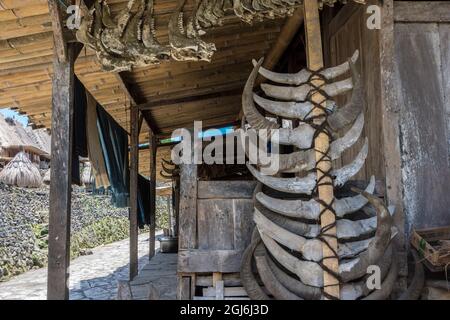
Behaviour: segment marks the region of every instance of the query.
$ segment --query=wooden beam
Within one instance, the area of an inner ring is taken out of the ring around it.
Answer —
[[[268,70],[272,70],[276,65],[288,47],[300,27],[304,21],[304,14],[303,9],[304,8],[300,7],[295,10],[293,15],[287,18],[285,23],[280,31],[279,35],[276,42],[271,49],[266,55],[263,62],[262,66]],[[258,74],[258,75],[255,81],[255,88],[267,80],[264,77]],[[243,115],[243,110],[241,110],[238,116],[238,120],[242,119]]]
[[[139,111],[136,106],[132,106],[130,114],[131,122],[131,131],[130,162],[130,258],[129,277],[132,281],[138,273],[138,185],[139,155],[138,147],[139,141],[139,130],[138,126],[139,116]]]
[[[155,134],[150,130],[149,139],[150,165],[150,210],[150,226],[149,249],[149,259],[155,256],[155,242],[156,220],[156,167],[157,145],[157,140]]]
[[[124,74],[123,72],[117,72],[119,73],[114,73],[116,78],[119,83],[119,85],[124,92],[130,102],[132,106],[139,106],[141,101],[140,100],[137,96],[136,92],[130,88],[129,84],[125,81]],[[158,132],[156,127],[154,127],[153,122],[154,121],[151,121],[151,115],[147,115],[146,117],[146,121],[149,127],[154,132]],[[150,117],[150,119],[147,119],[147,117]]]
[[[120,73],[114,73],[115,76],[119,84],[119,85],[127,97],[127,98],[130,102],[132,106],[137,106],[138,104],[137,100],[135,96],[134,92],[131,91],[128,84],[126,83],[124,79],[123,72],[118,72]]]
[[[381,114],[385,169],[386,173],[386,191],[387,201],[389,205],[395,205],[396,212],[401,213],[394,215],[394,222],[399,232],[396,238],[400,248],[404,247],[406,242],[405,235],[405,223],[403,199],[402,168],[400,133],[400,107],[397,96],[396,91],[392,89],[393,84],[396,84],[395,73],[395,51],[394,39],[395,35],[394,26],[394,0],[385,0],[382,6],[382,27],[379,33],[380,37],[380,69],[381,93],[380,97],[381,107]]]
[[[141,132],[142,126],[144,118],[143,114],[141,113],[140,112],[138,124],[138,129],[140,135]]]
[[[173,99],[168,95],[162,98],[160,97],[156,100],[152,100],[152,102],[147,103],[139,105],[139,109],[142,110],[148,111],[156,107],[181,104],[185,103],[198,101],[212,99],[216,98],[234,96],[242,94],[242,88],[240,85],[239,87],[232,89],[224,91],[197,95],[193,91],[191,96]]]
[[[72,142],[74,99],[74,64],[76,47],[69,44],[67,52],[67,61],[58,59],[58,55],[55,51],[52,99],[52,121],[51,172],[49,218],[49,235],[48,246],[49,250],[48,265],[47,298],[51,300],[61,300],[69,298],[68,284],[70,257],[70,230],[71,208],[71,194]]]
[[[53,33],[55,51],[59,60],[62,62],[67,62],[68,57],[67,48],[67,42],[65,41],[64,28],[63,15],[62,13],[61,2],[66,2],[63,0],[48,0],[49,13],[51,18]]]
[[[322,41],[318,5],[317,0],[304,0],[304,15],[307,46],[306,45],[308,66],[312,70],[318,70],[324,66],[323,58]],[[331,161],[322,161],[323,156],[329,149],[330,143],[330,139],[328,135],[324,133],[320,133],[314,140],[314,144],[316,152],[317,172],[317,181],[320,181],[318,188],[319,199],[326,204],[331,206],[334,199],[333,181],[330,176],[323,175],[331,170]],[[336,235],[336,227],[329,227],[335,225],[336,219],[335,214],[321,205],[321,211],[324,211],[320,218],[321,226],[324,230],[324,238],[327,243],[322,244],[323,257],[328,257],[323,261],[323,265],[334,274],[338,274],[339,270],[339,262],[338,257],[334,257],[334,252],[338,252],[338,247]],[[340,291],[339,280],[332,274],[324,270],[324,292],[328,298],[340,299]],[[312,100],[317,103],[325,101],[324,97],[319,91],[312,95]],[[320,108],[315,108],[312,113],[315,117],[324,115],[324,111]],[[323,80],[314,80],[313,84],[320,87],[323,83]],[[319,118],[317,124],[324,120]]]
[[[394,5],[393,16],[395,22],[417,22],[419,16],[422,23],[426,22],[430,23],[433,22],[437,23],[441,22],[450,22],[450,2],[446,1],[394,1]]]

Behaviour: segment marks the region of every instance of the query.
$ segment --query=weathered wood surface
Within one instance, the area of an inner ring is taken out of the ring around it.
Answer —
[[[58,59],[62,62],[68,62],[68,50],[67,45],[64,34],[63,9],[59,0],[48,0],[48,7],[51,19],[52,25],[54,44],[54,49],[57,55]],[[66,0],[61,2],[66,3]]]
[[[205,272],[214,272],[229,273],[240,272],[240,268],[242,255],[242,250],[183,250],[178,252],[178,272],[190,273],[193,272],[200,273]]]
[[[48,244],[49,248],[48,267],[48,279],[47,296],[49,300],[69,299],[68,281],[70,258],[70,234],[71,204],[72,162],[74,95],[74,64],[76,49],[74,45],[69,45],[67,55],[67,62],[59,61],[55,52],[52,100],[52,122],[51,171]]]
[[[210,199],[214,198],[223,199],[227,199],[246,198],[251,199],[253,195],[253,192],[256,186],[256,181],[198,181],[198,199]]]
[[[320,20],[318,8],[318,2],[315,0],[304,0],[304,16],[306,36],[306,48],[308,68],[312,70],[318,70],[324,67],[321,30],[320,25]],[[319,199],[329,206],[334,199],[334,193],[332,179],[324,174],[331,171],[331,162],[327,161],[321,161],[323,155],[328,152],[330,145],[330,137],[324,133],[319,133],[314,140],[314,145],[317,164],[317,181],[322,181],[318,188],[318,193]],[[334,225],[336,218],[334,213],[321,204],[321,211],[323,210],[320,221],[321,227],[325,229],[324,233],[327,243],[322,245],[323,257],[333,257],[337,249],[336,227],[328,227]],[[332,297],[339,298],[339,282],[331,273],[324,270],[323,274],[324,282],[324,292]],[[328,258],[322,262],[330,271],[337,274],[339,270],[339,261],[337,257],[335,258]],[[323,103],[324,97],[319,91],[313,94],[312,99],[315,103]],[[318,107],[313,110],[313,116],[319,117],[326,112]],[[323,80],[313,80],[313,85],[320,86],[324,84]]]
[[[249,199],[203,199],[198,201],[198,248],[204,250],[230,250],[239,249],[244,250],[250,241],[251,232],[253,225],[252,217],[253,201]]]
[[[139,155],[138,148],[139,140],[139,129],[138,127],[139,111],[136,106],[132,106],[130,112],[130,118],[133,125],[131,126],[130,153],[130,227],[130,258],[129,277],[131,281],[138,273],[138,177]]]
[[[191,298],[191,278],[190,276],[186,276],[180,275],[179,278],[177,295],[177,299],[180,300],[190,300]]]
[[[383,146],[383,137],[380,133],[382,125],[380,93],[381,88],[380,73],[379,31],[367,29],[366,23],[368,16],[366,12],[367,6],[353,3],[349,3],[335,16],[325,28],[324,32],[325,36],[324,42],[328,44],[325,54],[325,60],[328,67],[337,65],[346,61],[352,56],[356,49],[361,53],[356,67],[360,70],[365,94],[365,104],[363,108],[365,116],[365,128],[360,140],[351,148],[343,153],[342,157],[334,162],[334,167],[340,167],[349,163],[357,156],[364,143],[364,138],[367,137],[369,141],[369,155],[363,168],[354,178],[368,181],[373,174],[379,179],[384,178],[385,174]],[[350,99],[352,92],[336,98],[338,106],[342,106]],[[369,0],[367,5],[378,4],[378,0]],[[350,73],[338,78],[343,79],[349,77]]]
[[[397,22],[415,22],[419,20],[422,22],[446,22],[450,21],[450,2],[446,1],[394,1],[394,20]]]
[[[450,91],[447,85],[450,71],[448,63],[445,59],[449,57],[448,47],[450,24],[422,23],[418,22],[405,24],[399,23],[395,24],[395,50],[398,102],[401,109],[400,125],[401,131],[402,167],[404,191],[404,202],[406,213],[406,231],[408,235],[412,227],[423,228],[436,227],[450,224],[450,216],[447,211],[450,206],[450,198],[447,191],[450,187],[450,183],[448,115],[449,105],[446,96]]]
[[[246,297],[248,296],[246,290],[241,286],[237,287],[222,287],[223,291],[223,295],[221,300],[223,300],[225,296],[226,297]],[[213,287],[203,288],[203,296],[206,297],[216,297],[217,300],[217,293],[216,288]],[[222,283],[223,285],[223,280]]]
[[[422,299],[425,300],[450,300],[450,291],[432,287],[425,287],[422,292]]]
[[[156,168],[157,144],[156,137],[151,129],[149,135],[150,168],[150,217],[149,252],[149,259],[155,256],[155,248],[156,216]]]
[[[196,248],[197,244],[197,165],[189,164],[182,164],[180,167],[180,191],[179,214],[179,227],[180,231],[179,238],[179,249],[191,249]]]
[[[233,211],[232,200],[211,199],[209,200],[198,200],[198,248],[202,250],[211,250],[215,249],[220,250],[232,250],[234,247],[234,242],[233,231],[234,227],[233,220]]]
[[[223,275],[222,273],[222,278],[226,287],[231,287],[242,286],[242,283],[240,279],[240,274],[238,273],[224,273]],[[212,287],[213,285],[213,277],[209,275],[198,275],[196,278],[196,284],[197,286],[208,287]]]

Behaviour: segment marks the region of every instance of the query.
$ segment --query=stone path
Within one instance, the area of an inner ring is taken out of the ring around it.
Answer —
[[[112,300],[116,298],[117,292],[117,280],[128,280],[129,244],[129,239],[121,241],[96,248],[92,250],[93,254],[79,257],[71,261],[70,272],[70,300]],[[47,268],[33,270],[17,276],[6,282],[0,282],[0,300],[37,300],[46,299],[47,275]],[[149,247],[148,234],[144,234],[139,236],[139,267],[142,268],[148,263],[148,253]],[[156,241],[157,250],[160,242]]]
[[[133,300],[149,300],[149,285],[151,282],[156,294],[152,299],[163,300],[176,300],[177,290],[177,254],[159,253],[151,261],[143,267],[136,278],[130,283]]]

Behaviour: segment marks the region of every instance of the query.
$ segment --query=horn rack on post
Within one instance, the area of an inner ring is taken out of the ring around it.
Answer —
[[[376,180],[372,177],[365,190],[342,198],[336,198],[335,188],[344,185],[362,168],[368,153],[368,143],[367,138],[353,162],[337,169],[332,168],[332,161],[340,158],[344,151],[354,145],[361,136],[364,123],[364,94],[357,65],[359,54],[357,50],[344,64],[328,69],[313,64],[314,57],[309,56],[309,68],[294,74],[280,74],[262,68],[262,60],[256,63],[245,87],[242,100],[244,116],[249,128],[257,130],[278,130],[279,143],[293,146],[295,151],[288,154],[279,154],[279,171],[272,175],[265,174],[263,164],[247,165],[250,171],[259,182],[254,194],[254,216],[255,228],[251,243],[244,252],[241,270],[241,278],[250,298],[259,299],[388,299],[398,275],[398,264],[394,246],[391,242],[397,231],[392,225],[391,214],[382,201],[373,195]],[[294,129],[282,128],[280,124],[269,120],[258,111],[256,104],[267,112],[283,119],[299,121],[300,125]],[[367,284],[369,266],[379,266],[381,281],[381,289],[373,288]],[[260,85],[266,98],[252,92],[258,73],[273,83]],[[345,106],[337,106],[332,98],[351,91],[353,96]],[[314,0],[305,0],[305,19],[306,29],[311,28],[311,3],[318,3]],[[333,80],[349,72],[352,77],[339,81]],[[310,33],[307,44],[311,45]]]

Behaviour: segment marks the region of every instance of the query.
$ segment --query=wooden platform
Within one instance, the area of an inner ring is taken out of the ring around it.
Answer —
[[[134,280],[130,282],[132,297],[133,300],[149,300],[149,289],[151,284],[156,290],[161,300],[176,300],[177,280],[177,254],[165,254],[158,252],[147,265],[144,266],[140,271],[138,275]]]

